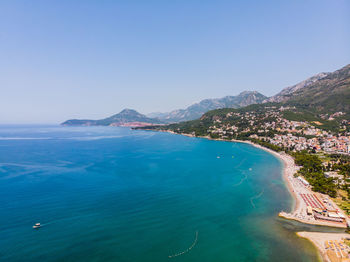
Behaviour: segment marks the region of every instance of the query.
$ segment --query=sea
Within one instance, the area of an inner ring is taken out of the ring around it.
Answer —
[[[278,218],[278,212],[291,210],[293,201],[283,180],[281,161],[271,154],[248,144],[207,140],[160,132],[139,131],[118,127],[12,126],[0,126],[0,261],[96,261],[143,262],[172,261],[176,262],[265,261],[318,261],[319,257],[315,247],[309,242],[296,236],[295,231],[311,228]],[[33,229],[34,223],[41,223],[41,228]]]

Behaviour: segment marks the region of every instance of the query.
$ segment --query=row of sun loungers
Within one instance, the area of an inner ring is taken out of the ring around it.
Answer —
[[[334,251],[337,257],[342,258],[348,258],[348,253],[344,244],[336,240],[333,241],[331,240],[325,242],[325,246],[326,250],[330,250]]]
[[[311,206],[313,208],[318,208],[322,210],[323,210],[327,209],[325,207],[315,194],[300,194],[302,198],[306,204],[307,206]]]

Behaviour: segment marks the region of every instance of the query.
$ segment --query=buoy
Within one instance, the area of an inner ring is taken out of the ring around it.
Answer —
[[[260,198],[263,194],[264,192],[264,188],[259,194],[250,198],[250,201],[253,207],[256,208],[255,204],[254,204],[253,200],[256,199]]]
[[[244,181],[248,178],[246,174],[245,175],[242,179],[241,179],[239,183],[233,185],[234,187],[237,186],[241,185]]]
[[[198,238],[198,231],[196,231],[195,239],[191,246],[185,250],[181,252],[171,255],[167,256],[170,258],[173,258],[184,254],[188,252],[197,244]]]

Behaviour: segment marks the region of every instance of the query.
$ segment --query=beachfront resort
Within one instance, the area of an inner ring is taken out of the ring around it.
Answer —
[[[284,159],[288,159],[287,170],[287,179],[290,185],[290,188],[296,200],[296,204],[294,212],[291,213],[281,212],[280,216],[291,219],[294,219],[304,223],[322,225],[346,228],[350,222],[350,220],[347,220],[347,216],[332,200],[328,195],[323,194],[312,191],[310,183],[300,176],[295,177],[295,173],[298,171],[299,167],[293,164],[294,160],[288,155],[284,154]]]
[[[273,153],[279,156],[284,162],[285,167],[284,176],[290,191],[294,197],[295,203],[293,210],[289,213],[283,211],[279,213],[279,216],[284,218],[298,221],[303,223],[324,226],[342,228],[346,229],[349,225],[350,221],[349,218],[344,211],[340,209],[328,195],[319,193],[312,191],[310,183],[300,176],[294,176],[300,170],[299,166],[295,165],[294,160],[289,154],[281,153]],[[306,238],[313,242],[319,250],[322,256],[324,261],[337,262],[341,262],[350,261],[350,235],[345,233],[331,233],[309,232],[298,232],[297,234],[302,237]]]

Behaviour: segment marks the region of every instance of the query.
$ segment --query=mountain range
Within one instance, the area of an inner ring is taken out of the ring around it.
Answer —
[[[315,112],[316,113],[331,114],[340,111],[344,113],[350,114],[350,64],[332,73],[323,73],[324,76],[302,88],[300,88],[289,94],[284,95],[282,103]]]
[[[226,96],[222,98],[212,99],[206,99],[194,104],[190,106],[185,109],[174,110],[168,113],[152,113],[148,115],[148,116],[157,118],[162,121],[167,123],[187,121],[196,119],[201,117],[205,113],[209,111],[214,109],[227,108],[238,108],[246,106],[263,102],[267,97],[263,95],[256,91],[245,91],[236,96]]]
[[[342,68],[333,72],[324,73],[320,73],[309,78],[295,85],[286,88],[276,95],[264,100],[263,103],[272,102],[279,102],[285,105],[293,106],[301,109],[308,110],[311,112],[318,113],[331,114],[340,111],[344,113],[350,113],[350,64]]]
[[[253,104],[260,103],[267,97],[255,91],[245,91],[236,96],[228,96],[216,99],[206,99],[192,105],[184,109],[175,110],[168,113],[152,113],[147,116],[131,109],[125,109],[117,114],[107,118],[99,120],[93,120],[83,119],[85,120],[74,119],[68,120],[62,123],[62,125],[70,126],[75,125],[93,126],[97,125],[112,126],[144,126],[171,123],[192,120],[197,119],[210,110],[222,108],[238,108]]]
[[[350,65],[348,65],[334,72],[320,73],[309,78],[295,85],[285,88],[277,94],[269,98],[255,91],[245,91],[236,96],[227,96],[222,98],[212,99],[206,99],[192,105],[184,109],[175,110],[168,113],[152,113],[146,116],[131,109],[126,109],[117,114],[107,118],[99,120],[82,120],[74,119],[65,121],[62,125],[103,125],[126,126],[139,126],[163,124],[180,122],[192,120],[200,118],[203,114],[211,110],[226,108],[240,108],[254,104],[267,103],[279,103],[283,105],[295,107],[310,115],[323,114],[331,114],[337,112],[342,112],[350,115]]]
[[[288,87],[285,88],[280,92],[274,96],[268,98],[263,101],[263,103],[270,102],[280,102],[287,101],[290,95],[295,92],[308,86],[329,75],[331,73],[319,73],[295,85]]]
[[[284,125],[289,121],[304,122],[297,129],[309,125],[323,131],[335,133],[339,135],[344,135],[350,132],[350,64],[332,73],[322,73],[306,80],[294,86],[286,88],[274,97],[267,99],[263,103],[250,105],[236,109],[230,108],[217,109],[209,111],[202,115],[199,119],[166,125],[161,126],[143,127],[139,129],[147,129],[169,131],[177,133],[199,136],[210,136],[213,138],[221,138],[238,139],[245,140],[249,138],[260,137],[265,139],[274,137],[277,133],[280,135],[289,135],[289,127],[285,129]],[[305,133],[301,132],[298,136],[313,137],[315,133]],[[295,131],[294,134],[299,132]]]

